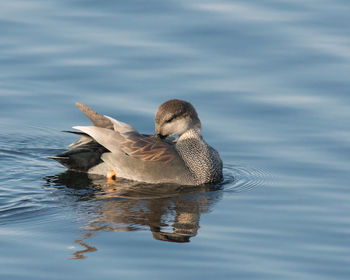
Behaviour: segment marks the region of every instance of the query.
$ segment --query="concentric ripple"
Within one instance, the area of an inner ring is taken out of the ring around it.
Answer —
[[[227,165],[227,163],[224,167],[224,182],[223,180],[224,189],[223,187],[224,192],[233,192],[237,193],[250,191],[264,184],[269,176],[269,175],[266,171],[253,167],[244,166],[240,165]]]

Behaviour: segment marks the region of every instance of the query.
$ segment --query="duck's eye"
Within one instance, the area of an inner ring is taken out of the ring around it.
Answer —
[[[169,123],[174,119],[172,118],[171,118],[167,120],[166,119],[165,123]]]
[[[174,115],[173,116],[164,122],[169,123],[174,120],[174,119],[178,116]]]

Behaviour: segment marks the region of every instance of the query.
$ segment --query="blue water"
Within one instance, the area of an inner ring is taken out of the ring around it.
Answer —
[[[350,274],[350,109],[350,79],[350,3],[344,0],[304,1],[278,0],[248,1],[198,1],[194,0],[160,1],[107,1],[11,0],[0,3],[0,279],[290,279],[348,279]],[[106,185],[104,181],[92,181],[84,175],[68,173],[57,163],[47,158],[65,150],[75,137],[60,131],[90,123],[73,104],[75,100],[87,104],[99,112],[129,123],[144,133],[153,133],[155,111],[162,102],[173,98],[185,99],[195,106],[201,119],[205,140],[219,151],[224,162],[225,179],[222,184],[205,188],[165,187],[161,188],[133,185],[121,181],[115,186]]]

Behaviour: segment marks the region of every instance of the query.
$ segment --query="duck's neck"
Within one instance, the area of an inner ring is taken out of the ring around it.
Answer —
[[[185,132],[180,136],[179,137],[177,141],[182,141],[188,139],[197,139],[202,141],[202,137],[201,130],[200,128],[193,128],[191,129],[190,129]]]
[[[187,131],[180,136],[176,144],[176,148],[178,152],[184,161],[186,165],[195,177],[198,184],[202,184],[211,181],[211,176],[213,172],[213,163],[210,154],[209,147],[206,143],[202,138],[201,132],[199,128],[194,128]]]

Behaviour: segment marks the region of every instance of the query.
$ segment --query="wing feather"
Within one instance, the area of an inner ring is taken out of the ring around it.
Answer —
[[[174,146],[157,137],[150,135],[144,135],[139,133],[135,130],[124,133],[119,133],[116,131],[104,128],[93,126],[76,126],[75,128],[87,134],[100,144],[113,153],[117,153],[121,151],[132,157],[145,161],[159,162],[164,163],[170,163],[174,158],[178,156]]]
[[[76,102],[75,103],[75,104],[90,120],[95,126],[104,128],[113,129],[113,124],[110,119],[107,118],[94,111],[94,110],[84,104]]]
[[[168,163],[172,161],[175,155],[177,155],[176,151],[174,146],[154,136],[144,135],[138,133],[132,132],[134,133],[123,134],[124,138],[122,145],[122,149],[127,153],[132,156],[140,159],[144,161],[155,161],[164,163]]]
[[[128,124],[117,120],[111,117],[105,115],[104,117],[110,120],[111,122],[114,126],[114,130],[120,133],[135,132],[137,132],[133,127]]]

